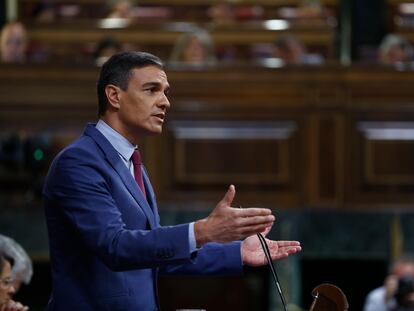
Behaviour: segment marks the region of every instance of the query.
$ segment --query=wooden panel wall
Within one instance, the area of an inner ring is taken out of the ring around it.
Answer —
[[[238,188],[237,204],[293,208],[323,207],[330,208],[367,208],[411,206],[414,198],[414,86],[414,72],[399,72],[382,68],[344,68],[340,67],[271,69],[258,67],[233,67],[191,71],[167,70],[172,89],[170,97],[172,104],[163,133],[160,137],[147,139],[144,148],[144,157],[159,199],[163,206],[182,206],[193,209],[192,202],[217,202],[231,182]],[[56,139],[56,150],[80,132],[85,122],[95,119],[96,103],[94,86],[97,68],[37,67],[24,67],[8,66],[0,68],[0,128],[2,137],[8,133],[24,132],[28,135],[45,132]]]

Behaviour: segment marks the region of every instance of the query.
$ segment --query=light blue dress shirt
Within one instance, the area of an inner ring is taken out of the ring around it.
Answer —
[[[118,153],[121,159],[127,167],[134,177],[134,169],[133,164],[131,158],[134,151],[137,147],[129,142],[128,140],[102,120],[99,120],[96,125],[96,129],[104,135],[107,140],[108,140]],[[194,222],[189,223],[189,249],[191,253],[197,250],[195,238],[194,227]]]

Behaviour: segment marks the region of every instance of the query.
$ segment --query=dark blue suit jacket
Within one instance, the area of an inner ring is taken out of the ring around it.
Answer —
[[[210,274],[233,275],[242,273],[239,242],[223,244],[211,243],[206,245],[195,253],[190,254],[188,236],[189,225],[185,224],[166,227],[160,226],[155,196],[147,175],[144,171],[144,180],[147,196],[146,200],[138,189],[136,182],[116,151],[109,142],[91,123],[80,138],[61,152],[52,163],[44,189],[44,202],[49,238],[52,268],[53,288],[48,310],[112,310],[129,310],[151,311],[159,309],[157,296],[156,281],[158,272],[182,274]]]

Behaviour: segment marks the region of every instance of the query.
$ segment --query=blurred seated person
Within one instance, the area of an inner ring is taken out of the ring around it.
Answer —
[[[201,30],[196,31],[182,34],[176,41],[173,48],[169,61],[169,65],[189,65],[193,66],[214,65],[218,62],[215,54],[215,50],[213,42],[209,34],[205,31]]]
[[[10,258],[1,253],[0,254],[0,311],[24,311],[28,310],[28,307],[23,305],[19,302],[13,301],[11,296],[15,293],[15,289],[13,283],[12,269],[13,263],[13,259]]]
[[[109,8],[109,12],[106,18],[109,19],[124,19],[129,21],[136,20],[148,20],[152,21],[156,19],[160,21],[167,20],[173,16],[173,9],[169,8],[165,6],[152,5],[146,6],[137,6],[135,0],[106,0]]]
[[[0,234],[0,252],[13,260],[13,267],[12,272],[13,286],[17,293],[20,288],[22,283],[26,284],[26,285],[30,283],[33,273],[33,268],[31,260],[26,252],[16,241],[9,237]]]
[[[231,24],[239,20],[257,20],[263,18],[264,10],[261,6],[256,5],[254,6],[250,5],[246,6],[235,6],[229,1],[224,0],[212,5],[207,11],[207,15],[212,23],[218,25],[222,25]]]
[[[324,60],[322,56],[318,54],[313,54],[307,53],[307,50],[304,44],[296,37],[292,35],[282,35],[277,38],[274,44],[274,56],[282,61],[284,65],[319,65],[324,63]]]
[[[232,4],[226,1],[222,1],[215,4],[208,8],[207,13],[207,15],[213,23],[218,24],[229,24],[234,23],[236,19],[235,17],[235,13],[234,8]]]
[[[363,311],[391,311],[414,310],[414,257],[408,255],[404,255],[398,259],[392,264],[389,275],[386,278],[383,285],[371,291],[366,298]]]
[[[120,42],[116,40],[117,39],[111,37],[107,37],[98,42],[94,55],[95,64],[98,66],[102,66],[111,56],[119,52],[122,50]]]
[[[128,19],[133,18],[133,12],[134,4],[133,0],[109,0],[108,3],[110,10],[109,15],[108,13],[107,18],[117,18]]]
[[[63,3],[58,3],[61,1],[49,0],[37,0],[36,3],[39,3],[33,9],[31,14],[34,20],[38,23],[52,23],[58,20],[72,20],[80,18],[84,14],[89,14],[91,13],[82,12],[82,4],[77,1],[68,2],[63,0]],[[94,12],[93,14],[99,14],[100,10],[96,10],[97,13]],[[92,16],[87,15],[91,18]]]
[[[302,22],[314,24],[315,23],[319,24],[328,21],[332,22],[332,24],[336,25],[336,20],[333,12],[323,6],[320,0],[302,0],[297,7],[283,7],[278,10],[278,17],[285,19],[294,20],[298,22]]]
[[[302,0],[299,6],[298,5],[297,15],[298,13],[297,18],[319,18],[324,17],[324,8],[320,0]]]
[[[394,34],[387,34],[383,39],[379,47],[379,62],[384,65],[392,65],[390,66],[400,65],[405,63],[409,63],[413,61],[413,49],[412,45],[408,41],[408,40],[398,35]]]
[[[24,25],[22,23],[15,21],[7,23],[3,27],[0,36],[0,45],[1,61],[5,63],[23,63],[26,61],[27,41],[27,32]]]
[[[36,22],[41,23],[51,23],[55,21],[56,21],[57,14],[56,9],[57,11],[56,4],[52,3],[51,2],[46,0],[42,0],[34,6],[31,15]]]

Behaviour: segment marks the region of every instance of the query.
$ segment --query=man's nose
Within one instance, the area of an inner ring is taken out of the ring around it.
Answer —
[[[161,100],[160,104],[161,106],[167,108],[165,109],[169,109],[171,105],[169,100],[166,94],[164,94],[162,99]]]

